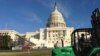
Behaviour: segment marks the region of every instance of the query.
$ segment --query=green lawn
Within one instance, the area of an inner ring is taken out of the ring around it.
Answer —
[[[16,51],[12,52],[0,52],[0,56],[51,56],[51,49],[46,49],[44,50],[34,50],[29,52],[27,51],[15,52]]]

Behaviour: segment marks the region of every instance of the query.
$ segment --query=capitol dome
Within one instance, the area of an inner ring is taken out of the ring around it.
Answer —
[[[66,23],[65,23],[63,15],[59,12],[59,11],[56,4],[55,3],[54,9],[51,13],[51,14],[48,20],[47,27],[66,27]]]

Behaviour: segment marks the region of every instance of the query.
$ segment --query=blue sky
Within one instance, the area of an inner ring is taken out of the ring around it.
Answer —
[[[85,27],[91,27],[91,21],[90,23],[92,11],[96,8],[100,8],[100,0],[0,0],[0,30],[5,29],[15,30],[21,33],[30,32],[38,30],[41,28],[45,28],[46,26],[47,21],[49,16],[53,9],[55,1],[57,2],[57,5],[59,9],[64,16],[67,26],[70,27],[80,28]]]

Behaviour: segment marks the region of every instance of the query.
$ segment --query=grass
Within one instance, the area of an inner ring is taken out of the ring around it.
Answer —
[[[44,49],[40,50],[35,50],[28,52],[29,51],[24,51],[16,52],[18,51],[14,52],[16,51],[12,52],[14,51],[10,52],[0,52],[0,56],[51,56],[51,49]]]

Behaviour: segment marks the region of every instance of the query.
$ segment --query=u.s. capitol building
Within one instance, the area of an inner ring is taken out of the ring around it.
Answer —
[[[64,18],[61,12],[58,10],[57,5],[55,5],[54,8],[49,17],[48,20],[46,27],[47,28],[41,28],[35,32],[25,32],[27,33],[22,35],[25,39],[25,40],[30,41],[30,42],[35,44],[36,47],[40,47],[44,45],[45,46],[49,48],[50,46],[50,48],[55,46],[53,45],[57,42],[61,43],[61,40],[63,40],[64,46],[67,46],[71,44],[71,33],[73,32],[74,28],[72,27],[67,27],[65,22],[64,19]],[[20,37],[21,34],[19,34],[18,33],[17,38],[13,36],[11,37],[13,40],[13,42],[14,40],[17,46],[18,44],[17,45],[18,41],[18,34]],[[29,43],[25,41],[24,45],[28,45]],[[3,30],[2,31],[2,33],[0,30],[1,35],[2,34]],[[4,30],[6,33],[6,31],[9,32],[7,30]],[[13,32],[17,34],[15,31]],[[9,31],[10,33],[10,30]],[[21,44],[21,41],[20,42]]]
[[[72,32],[74,29],[73,27],[67,27],[65,22],[64,19],[63,15],[62,14],[58,9],[56,5],[55,4],[54,9],[51,13],[48,19],[48,21],[46,27],[47,28],[40,28],[40,30],[35,32],[27,32],[26,35],[26,39],[31,41],[32,42],[36,44],[36,46],[39,46],[44,45],[48,47],[53,47],[54,45],[57,41],[60,42],[61,42],[61,38],[63,40],[64,44],[64,46],[69,45],[70,45],[71,37],[72,36],[70,36]]]

